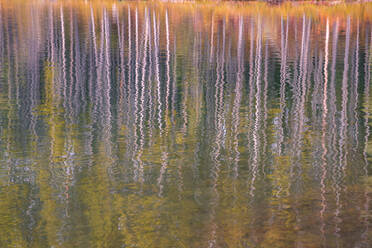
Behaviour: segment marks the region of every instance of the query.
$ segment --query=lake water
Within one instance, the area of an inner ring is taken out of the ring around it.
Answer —
[[[372,247],[372,141],[371,134],[372,95],[371,86],[372,48],[372,5],[343,5],[334,7],[305,5],[270,6],[262,4],[185,4],[70,1],[1,1],[0,11],[0,247],[297,247]]]

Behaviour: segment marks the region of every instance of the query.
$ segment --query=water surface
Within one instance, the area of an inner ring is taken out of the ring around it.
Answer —
[[[372,247],[372,183],[371,170],[372,140],[370,136],[372,105],[371,88],[372,44],[371,5],[354,5],[339,7],[302,7],[228,4],[207,5],[191,4],[66,2],[56,1],[0,2],[0,247],[343,247]]]

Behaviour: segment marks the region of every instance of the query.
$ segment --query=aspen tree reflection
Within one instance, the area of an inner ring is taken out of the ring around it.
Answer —
[[[319,6],[317,10],[306,4],[294,9],[293,5],[273,6],[258,3],[237,7],[230,4],[213,5],[156,3],[30,1],[25,9],[21,1],[0,1],[0,247],[367,247],[371,247],[371,196],[372,192],[370,118],[371,113],[372,5]]]

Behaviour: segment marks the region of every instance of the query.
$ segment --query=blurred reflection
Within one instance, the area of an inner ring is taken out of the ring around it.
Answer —
[[[199,5],[147,3],[87,2],[31,1],[26,8],[18,1],[11,3],[0,1],[0,160],[0,247],[371,247],[371,207],[372,179],[370,175],[371,149],[370,126],[371,98],[372,31],[371,18],[354,6],[347,16],[322,7],[317,17],[300,8],[296,11],[279,6],[252,5],[237,12],[208,6],[203,9]]]

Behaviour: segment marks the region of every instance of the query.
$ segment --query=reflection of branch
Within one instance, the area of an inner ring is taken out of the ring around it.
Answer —
[[[250,194],[254,199],[255,183],[256,177],[259,170],[258,166],[259,160],[260,139],[259,134],[259,126],[261,123],[261,80],[262,68],[261,70],[262,62],[262,28],[261,17],[258,17],[257,30],[256,53],[255,69],[256,83],[256,92],[255,97],[256,101],[255,106],[255,119],[252,138],[253,138],[253,151],[252,174]]]
[[[237,51],[238,69],[236,82],[235,89],[235,97],[233,105],[232,118],[233,118],[232,123],[233,143],[234,155],[233,168],[234,178],[236,179],[238,176],[238,169],[239,156],[240,154],[238,149],[239,147],[239,143],[238,136],[239,132],[240,116],[240,109],[242,92],[242,85],[244,70],[244,50],[243,43],[244,45],[243,30],[243,17],[239,17],[239,29]]]
[[[284,25],[283,16],[281,19],[281,58],[280,65],[281,63],[280,74],[280,113],[278,119],[278,139],[277,143],[278,155],[281,156],[282,154],[282,149],[284,138],[283,121],[286,104],[285,97],[286,99],[285,91],[286,87],[287,73],[287,60],[288,52],[287,54],[288,42],[288,25],[289,21],[287,17],[286,23],[286,27],[284,29]]]
[[[153,14],[153,29],[154,43],[155,63],[155,71],[156,77],[155,75],[157,86],[156,85],[157,93],[158,119],[158,127],[160,131],[160,135],[162,135],[163,130],[162,125],[162,109],[161,94],[161,90],[159,66],[159,30],[157,26],[156,18],[155,11]]]
[[[325,48],[325,60],[323,72],[324,74],[323,97],[323,105],[322,128],[322,147],[323,151],[322,156],[322,172],[320,184],[321,184],[321,205],[322,207],[320,211],[321,223],[321,229],[323,244],[325,244],[325,230],[324,213],[326,209],[326,200],[325,196],[326,190],[325,182],[327,170],[326,169],[326,161],[327,149],[325,141],[326,135],[326,129],[327,125],[326,120],[328,112],[328,106],[327,108],[328,100],[328,63],[328,55],[329,33],[329,20],[327,19],[326,29]]]
[[[168,11],[166,11],[165,16],[166,37],[166,86],[165,105],[165,112],[166,126],[166,130],[168,130],[168,126],[169,120],[168,122],[169,115],[168,110],[169,112],[169,105],[170,85],[170,45],[169,30]]]
[[[350,35],[350,15],[347,19],[346,36],[346,40],[344,58],[344,65],[342,85],[342,100],[341,119],[340,121],[341,125],[340,129],[339,152],[339,169],[337,169],[338,180],[336,188],[337,189],[336,194],[336,204],[337,206],[335,212],[336,223],[335,230],[335,235],[339,238],[340,234],[339,233],[340,230],[339,225],[342,221],[341,217],[339,216],[341,212],[342,206],[341,199],[341,192],[340,192],[345,175],[346,163],[347,151],[345,146],[345,142],[347,134],[347,122],[348,124],[347,115],[348,88],[348,81],[349,57]]]

